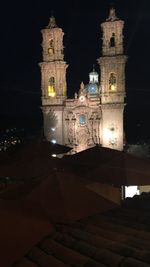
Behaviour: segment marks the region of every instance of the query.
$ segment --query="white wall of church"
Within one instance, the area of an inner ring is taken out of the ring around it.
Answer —
[[[44,113],[44,132],[47,140],[51,141],[52,143],[56,143],[63,144],[63,114],[61,110],[52,110],[52,109],[47,112]]]
[[[123,109],[110,108],[106,108],[102,110],[102,129],[101,134],[102,146],[119,150],[122,150],[123,148]]]

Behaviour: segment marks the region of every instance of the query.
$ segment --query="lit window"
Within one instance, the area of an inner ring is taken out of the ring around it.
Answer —
[[[49,83],[53,85],[54,85],[55,81],[55,79],[56,78],[52,77],[49,79]]]
[[[48,48],[48,53],[49,55],[53,55],[54,53],[54,49],[52,48]]]
[[[54,97],[56,95],[55,91],[54,86],[48,85],[48,96]]]
[[[140,193],[138,187],[139,186],[125,186],[125,198],[129,197],[133,197],[135,195],[139,195]]]
[[[109,89],[111,92],[115,92],[117,87],[116,82],[116,77],[114,73],[110,73],[109,82]]]
[[[54,43],[52,38],[49,42],[49,46],[48,51],[49,55],[53,55],[54,53]]]
[[[109,43],[110,47],[115,47],[115,33],[112,33],[112,35],[110,39],[110,45]]]
[[[56,94],[55,89],[55,81],[54,77],[52,77],[49,79],[48,90],[48,96],[53,97],[55,97]]]
[[[115,85],[112,84],[110,87],[111,92],[112,91],[115,91],[115,87],[116,89]]]
[[[86,122],[86,118],[84,114],[81,114],[79,118],[79,121],[81,125],[84,125]]]

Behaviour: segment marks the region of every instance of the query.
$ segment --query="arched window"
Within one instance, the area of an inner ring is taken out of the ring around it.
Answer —
[[[53,39],[50,39],[49,42],[48,53],[51,55],[55,54],[54,53],[54,43]]]
[[[115,45],[115,33],[112,33],[112,35],[110,39],[110,45],[109,43],[110,47],[114,47]]]
[[[54,77],[50,77],[49,82],[52,86],[53,85],[55,84],[55,78]]]
[[[79,121],[80,125],[85,125],[86,123],[86,116],[83,114],[82,113],[79,117]]]
[[[48,96],[53,97],[56,95],[55,88],[55,78],[54,77],[50,77],[48,84]]]
[[[54,42],[52,38],[50,41],[50,47],[53,47],[53,44]]]
[[[115,73],[110,73],[109,80],[109,91],[113,92],[116,91],[117,85],[116,81],[116,77]]]

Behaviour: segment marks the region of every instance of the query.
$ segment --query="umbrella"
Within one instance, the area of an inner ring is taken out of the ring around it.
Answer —
[[[25,142],[22,144],[14,147],[10,147],[7,151],[3,152],[5,151],[0,152],[0,161],[2,164],[6,162],[7,161],[8,162],[17,159],[23,159],[27,158],[28,159],[35,156],[36,155],[45,156],[49,156],[53,154],[63,154],[68,152],[73,148],[56,143],[55,144],[46,140],[34,140],[29,142]]]
[[[28,154],[28,150],[32,150],[35,154],[35,152],[45,156],[52,154],[63,154],[69,152],[72,148],[67,146],[56,143],[53,143],[46,140],[45,140],[40,141],[42,140],[39,141],[30,143],[29,146],[28,144],[24,150],[26,150]]]
[[[150,185],[150,161],[147,159],[143,159],[129,154],[125,152],[107,148],[98,145],[91,148],[73,155],[71,156],[65,156],[60,163],[64,164],[64,169],[68,169],[70,171],[82,176],[83,178],[87,180],[89,179],[93,181],[99,181],[105,183],[112,184],[117,186],[126,185]]]
[[[37,205],[38,206],[43,207],[42,208],[50,219],[51,222],[72,222],[91,215],[118,207],[119,205],[112,200],[108,199],[101,195],[88,188],[84,185],[80,179],[76,179],[75,175],[65,172],[60,171],[50,175],[34,188],[27,197],[28,201]]]
[[[98,167],[99,167],[102,165],[111,161],[115,153],[119,154],[119,151],[110,149],[109,148],[105,148],[98,145],[97,145],[85,150],[75,154],[71,155],[67,155],[63,157],[60,163],[64,169],[74,173],[75,174],[83,176],[86,176]]]
[[[3,194],[3,199],[0,198],[0,209],[1,223],[0,234],[1,238],[0,251],[0,255],[1,263],[5,263],[1,266],[13,266],[14,262],[17,262],[21,255],[25,255],[31,246],[32,248],[34,244],[39,243],[44,237],[55,233],[55,230],[51,223],[59,222],[60,223],[69,223],[91,215],[110,210],[114,208],[118,208],[117,204],[95,193],[90,190],[72,175],[61,172],[57,172],[57,173],[49,175],[38,184],[34,185],[31,190],[25,193],[23,198],[20,198],[20,188],[14,192],[7,192],[7,194]],[[22,192],[26,191],[26,187],[25,184],[22,188]],[[15,194],[19,196],[17,199]]]
[[[11,200],[6,200],[0,199],[0,215],[1,219],[0,224],[0,258],[1,266],[5,267],[12,266],[24,255],[26,254],[30,247],[34,246],[34,245],[42,240],[46,236],[51,234],[55,231],[53,227],[49,221],[44,211],[41,207],[30,203],[27,199]]]
[[[37,141],[26,144],[22,147],[19,148],[15,151],[14,149],[7,152],[1,152],[0,157],[1,162],[0,171],[0,177],[19,178],[24,178],[28,179],[38,177],[45,175],[47,175],[55,169],[56,167],[57,162],[59,162],[59,159],[55,158],[52,157],[53,154],[61,154],[66,153],[71,150],[71,148],[58,144],[53,144],[47,141]],[[5,156],[3,159],[3,155]]]
[[[102,177],[103,181],[108,182],[106,183],[113,184],[119,186],[143,185],[150,185],[150,161],[146,159],[136,157],[127,153],[123,152],[118,156],[114,157],[111,161],[101,166],[96,168],[93,172],[94,177]]]

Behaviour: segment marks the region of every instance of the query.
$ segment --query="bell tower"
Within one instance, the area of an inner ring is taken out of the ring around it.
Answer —
[[[41,68],[41,80],[42,102],[42,106],[44,125],[44,134],[47,139],[53,142],[63,143],[63,132],[62,127],[63,107],[66,96],[67,87],[66,82],[66,73],[67,65],[64,59],[64,53],[63,38],[64,34],[61,28],[57,26],[54,16],[51,16],[47,27],[41,31],[42,35],[43,60],[44,61],[39,64]]]
[[[101,72],[101,96],[102,118],[102,142],[103,146],[120,150],[124,149],[123,148],[123,118],[125,91],[125,65],[127,58],[124,54],[123,41],[123,33],[124,21],[120,20],[116,15],[114,7],[110,7],[109,15],[105,22],[101,23],[102,35],[102,56],[97,60],[100,66]]]

